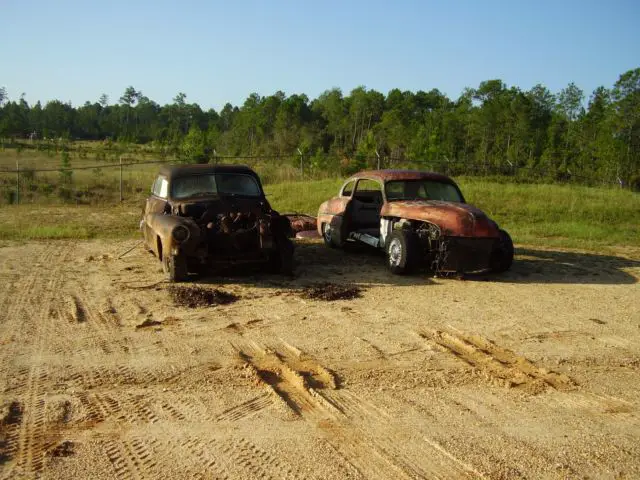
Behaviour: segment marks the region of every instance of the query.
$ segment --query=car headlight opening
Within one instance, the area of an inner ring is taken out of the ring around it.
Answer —
[[[185,242],[190,236],[190,232],[188,228],[182,225],[179,225],[174,228],[172,232],[173,239],[178,242],[181,243]]]

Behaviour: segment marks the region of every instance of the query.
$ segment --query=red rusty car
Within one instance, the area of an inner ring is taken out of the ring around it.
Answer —
[[[418,171],[394,170],[362,171],[347,179],[336,196],[320,205],[317,220],[317,228],[328,247],[339,248],[353,242],[362,242],[386,252],[388,266],[393,273],[404,274],[422,265],[435,271],[470,272],[488,270],[499,272],[508,270],[512,264],[514,252],[512,240],[507,232],[503,230],[481,210],[466,203],[458,185],[450,178],[441,174]]]

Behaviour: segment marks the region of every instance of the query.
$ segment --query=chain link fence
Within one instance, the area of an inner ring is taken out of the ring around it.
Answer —
[[[176,163],[175,159],[152,160],[144,156],[120,155],[117,162],[70,158],[62,152],[49,159],[16,159],[15,169],[6,164],[0,167],[0,204],[49,203],[102,204],[145,198],[160,164]],[[362,169],[389,168],[402,168],[428,170],[456,177],[465,176],[483,177],[500,182],[535,183],[550,182],[573,183],[596,186],[623,186],[614,176],[606,178],[568,170],[560,174],[554,169],[515,166],[507,163],[501,165],[469,163],[458,161],[395,160],[383,157],[358,157],[354,158],[316,155],[310,156],[298,155],[261,156],[214,156],[209,163],[245,164],[256,170],[265,184],[328,178],[343,178]]]

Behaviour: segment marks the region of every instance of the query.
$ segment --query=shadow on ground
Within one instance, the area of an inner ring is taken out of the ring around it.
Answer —
[[[279,288],[296,289],[320,282],[369,286],[383,285],[402,286],[437,285],[439,280],[433,278],[433,273],[425,270],[406,276],[392,275],[386,267],[383,253],[372,248],[352,246],[347,251],[327,248],[321,241],[303,241],[297,243],[295,253],[296,267],[294,277],[266,274],[256,267],[238,267],[200,278],[197,282],[216,284],[226,283],[247,284],[269,288]],[[501,274],[466,274],[462,277],[453,275],[442,275],[441,278],[460,279],[468,281],[480,281],[516,283],[603,284],[636,284],[640,278],[640,261],[612,255],[545,250],[530,248],[517,248],[515,261],[511,269]],[[638,269],[634,272],[625,270]]]
[[[226,283],[241,284],[269,288],[300,289],[317,283],[356,284],[364,287],[381,285],[402,286],[435,285],[431,275],[427,272],[409,276],[399,276],[391,274],[386,268],[384,254],[367,246],[352,246],[346,250],[328,248],[320,241],[296,241],[294,275],[290,277],[282,275],[266,274],[258,267],[244,266],[220,271],[216,274],[204,276],[197,280],[198,283],[222,284]]]
[[[573,252],[546,250],[541,250],[530,248],[516,248],[516,257],[511,269],[507,272],[501,274],[479,275],[467,275],[464,279],[516,283],[550,283],[583,284],[630,284],[637,283],[640,278],[640,261],[618,256]],[[634,272],[626,271],[631,269],[639,269]]]

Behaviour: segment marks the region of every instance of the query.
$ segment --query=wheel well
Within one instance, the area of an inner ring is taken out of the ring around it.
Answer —
[[[157,240],[157,247],[158,257],[161,261],[163,259],[162,242],[159,236],[158,235],[156,242]]]

